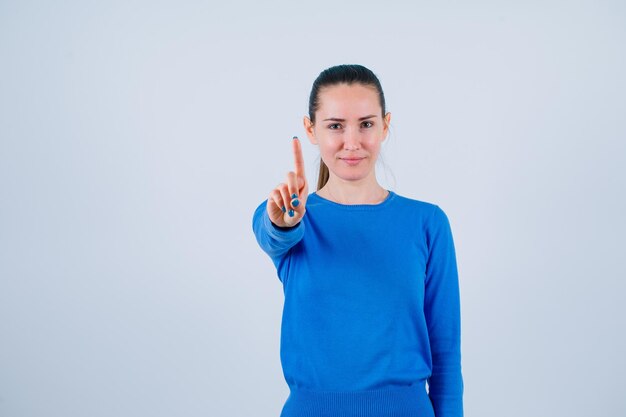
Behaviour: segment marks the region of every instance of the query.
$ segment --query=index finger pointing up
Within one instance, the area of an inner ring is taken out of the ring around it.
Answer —
[[[297,177],[305,179],[305,173],[304,162],[300,140],[295,135],[293,138],[293,147],[295,166],[295,172]]]

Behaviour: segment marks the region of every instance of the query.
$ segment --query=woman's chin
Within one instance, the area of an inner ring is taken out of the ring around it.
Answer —
[[[334,171],[335,176],[345,181],[357,181],[365,179],[368,175],[370,173],[363,170],[352,170],[352,172],[345,170]]]

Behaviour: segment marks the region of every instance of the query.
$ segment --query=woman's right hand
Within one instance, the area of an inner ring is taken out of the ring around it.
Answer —
[[[300,140],[294,136],[292,143],[293,151],[295,162],[295,171],[290,171],[287,173],[286,182],[279,184],[276,188],[271,191],[267,201],[267,212],[272,223],[280,227],[291,227],[297,225],[303,217],[306,211],[306,202],[308,195],[308,185],[305,174],[304,162]]]

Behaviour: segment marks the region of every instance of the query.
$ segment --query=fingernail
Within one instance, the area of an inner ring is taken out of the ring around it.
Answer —
[[[292,198],[297,198],[298,197],[297,194],[293,193],[295,194],[292,194],[291,198],[294,199]]]
[[[299,201],[298,199],[294,199],[293,201],[292,199],[292,204],[295,208],[296,207],[299,205]]]
[[[288,214],[289,214],[290,217],[293,217],[294,215],[294,210],[292,209],[290,209]]]
[[[292,140],[293,139],[297,139],[297,136],[293,136]]]
[[[285,212],[286,212],[286,210],[285,206],[282,206],[282,211]]]

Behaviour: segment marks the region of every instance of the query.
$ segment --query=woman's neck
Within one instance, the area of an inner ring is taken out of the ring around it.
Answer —
[[[352,183],[347,181],[342,183],[334,182],[330,180],[319,190],[315,193],[322,197],[340,204],[350,205],[359,204],[377,204],[383,202],[387,197],[389,193],[386,189],[382,187],[376,182],[365,186],[361,184]]]

